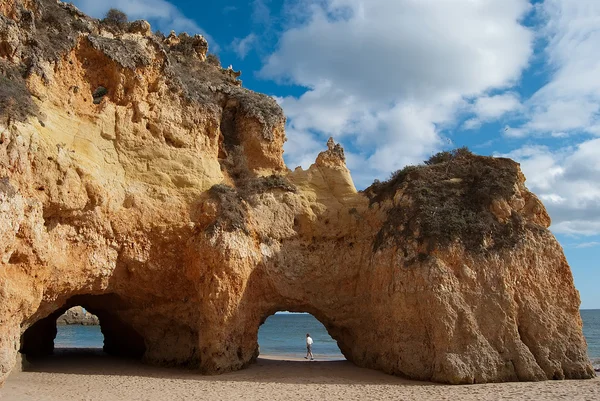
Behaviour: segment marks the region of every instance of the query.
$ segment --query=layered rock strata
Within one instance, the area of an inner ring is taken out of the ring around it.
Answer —
[[[28,356],[52,352],[56,318],[72,306],[81,305],[99,318],[107,353],[134,355],[154,364],[186,366],[210,374],[239,370],[257,359],[257,330],[268,316],[280,310],[310,312],[323,323],[348,360],[354,364],[416,379],[452,383],[588,378],[593,376],[578,310],[580,302],[563,250],[547,228],[551,222],[542,204],[526,187],[517,162],[465,155],[431,166],[405,170],[389,181],[357,193],[345,163],[342,148],[332,142],[308,170],[289,171],[282,160],[285,117],[273,99],[242,88],[235,72],[207,62],[205,39],[182,35],[156,36],[144,22],[115,26],[88,18],[72,6],[52,0],[0,0],[0,384],[12,369],[20,351]]]

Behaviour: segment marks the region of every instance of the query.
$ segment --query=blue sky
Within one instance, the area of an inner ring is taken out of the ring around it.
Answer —
[[[218,54],[223,64],[241,70],[244,87],[275,96],[288,117],[285,158],[289,168],[310,166],[331,135],[345,147],[348,165],[358,188],[366,187],[375,179],[386,179],[390,173],[405,165],[417,163],[443,149],[467,145],[478,154],[508,156],[520,162],[527,179],[527,186],[542,199],[554,221],[551,228],[564,248],[582,298],[582,308],[600,308],[600,28],[600,1],[594,0],[281,0],[208,0],[200,2],[188,0],[75,0],[73,4],[94,17],[102,17],[110,7],[120,8],[133,19],[148,19],[156,30],[205,34],[212,51]]]

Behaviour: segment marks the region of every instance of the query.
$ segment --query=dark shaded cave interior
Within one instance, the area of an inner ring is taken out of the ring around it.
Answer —
[[[104,338],[103,350],[106,354],[114,356],[141,359],[147,350],[144,339],[131,325],[119,316],[119,311],[126,307],[125,302],[118,296],[114,294],[107,294],[103,295],[78,295],[71,298],[49,315],[35,322],[22,333],[20,351],[28,360],[46,356],[53,355],[55,348],[55,340],[57,333],[57,319],[69,309],[75,306],[80,306],[98,317],[102,334]]]

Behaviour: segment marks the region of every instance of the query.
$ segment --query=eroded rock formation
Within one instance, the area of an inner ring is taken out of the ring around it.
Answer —
[[[65,312],[56,319],[56,325],[83,325],[88,326],[99,325],[99,321],[98,317],[89,312],[85,311],[82,307],[76,306],[71,308]]]
[[[207,44],[203,38],[184,35],[155,36],[143,21],[118,28],[90,19],[70,5],[52,0],[0,0],[0,383],[12,371],[18,351],[28,354],[51,352],[56,318],[71,306],[80,305],[99,317],[107,352],[139,355],[148,363],[189,366],[203,373],[220,373],[240,369],[256,360],[258,326],[277,310],[310,312],[324,324],[348,360],[358,365],[423,380],[456,383],[593,377],[578,310],[580,301],[563,251],[547,228],[551,222],[541,202],[526,189],[518,164],[508,160],[465,155],[431,166],[405,170],[390,181],[357,193],[345,163],[342,148],[332,142],[308,170],[289,171],[282,161],[285,117],[273,99],[242,88],[235,74],[206,61]]]

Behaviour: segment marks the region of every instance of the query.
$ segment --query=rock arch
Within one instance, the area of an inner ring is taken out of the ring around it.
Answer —
[[[124,302],[114,294],[106,294],[104,295],[78,295],[71,298],[61,307],[47,316],[40,319],[24,330],[20,342],[21,347],[19,351],[28,357],[42,356],[51,354],[54,349],[54,342],[57,332],[57,319],[65,312],[74,306],[81,306],[98,317],[100,324],[100,328],[104,337],[103,350],[110,355],[142,358],[146,350],[144,339],[140,334],[118,315],[118,310],[123,308]]]
[[[283,161],[285,116],[273,98],[241,88],[233,76],[205,60],[203,44],[190,52],[183,35],[178,44],[140,32],[110,31],[65,2],[0,0],[0,37],[7,38],[0,56],[2,78],[12,77],[22,113],[0,113],[0,384],[13,368],[19,348],[29,349],[26,331],[33,327],[45,336],[40,351],[49,349],[49,316],[76,301],[105,320],[109,351],[123,352],[122,342],[109,340],[129,326],[144,340],[144,361],[164,365],[184,365],[212,375],[243,368],[256,358],[256,333],[262,319],[280,308],[309,311],[325,324],[347,358],[355,364],[421,380],[462,383],[593,377],[578,310],[580,302],[564,252],[549,230],[550,220],[541,202],[528,190],[517,162],[459,153],[437,164],[399,171],[391,180],[358,193],[346,166],[343,149],[332,140],[309,169],[288,170]],[[94,105],[91,90],[106,85],[110,92]],[[234,139],[236,152],[226,152],[225,137]],[[29,46],[32,36],[46,45]],[[141,344],[138,337],[131,335],[133,345]],[[62,35],[55,33],[58,20]]]
[[[292,316],[292,319],[300,319],[302,316],[294,316],[300,314],[309,316],[321,325],[325,330],[329,338],[335,341],[339,353],[343,356],[343,354],[339,346],[339,342],[332,336],[331,327],[329,328],[319,319],[312,314],[303,310],[290,311],[289,309],[281,309],[269,315],[262,320],[257,330],[259,352],[260,350],[259,356],[264,354],[268,355],[269,353],[260,348],[261,344],[260,341],[261,331],[265,329],[265,326],[271,317],[279,316],[285,318]],[[316,334],[313,328],[307,327],[298,327],[296,331],[293,333],[295,342],[290,347],[289,352],[294,348],[296,354],[302,354],[304,350],[303,345],[304,345],[303,341],[305,333],[309,332],[315,341],[317,342]],[[278,339],[285,339],[282,333],[274,333]],[[321,348],[322,344],[319,342],[316,348]],[[278,315],[279,312],[284,312],[284,314]],[[320,354],[324,354],[322,352],[316,351]]]

